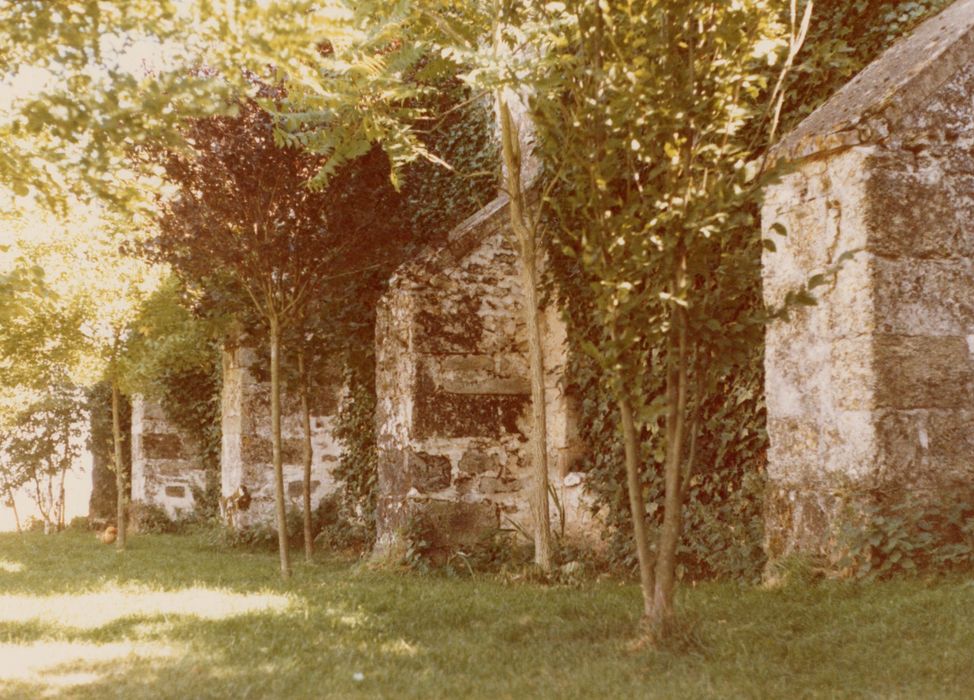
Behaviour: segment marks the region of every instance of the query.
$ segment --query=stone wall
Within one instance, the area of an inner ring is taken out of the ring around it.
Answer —
[[[429,516],[444,542],[467,544],[494,527],[532,529],[528,498],[533,485],[527,454],[530,399],[525,332],[515,254],[508,241],[506,200],[502,196],[452,231],[446,245],[405,266],[397,273],[379,307],[377,323],[377,420],[379,456],[378,547],[389,547],[412,516],[421,512]],[[551,482],[565,511],[564,526],[567,535],[578,538],[592,532],[591,519],[582,492],[582,475],[571,471],[578,449],[571,398],[563,391],[565,364],[565,328],[554,307],[545,315],[545,342]],[[563,526],[556,507],[551,507],[555,531]]]
[[[184,435],[170,422],[159,404],[146,400],[137,394],[132,400],[132,492],[131,497],[133,502],[164,507],[170,517],[191,513],[194,508],[193,487],[204,488],[205,474],[201,462],[191,439]]]
[[[252,497],[252,503],[248,511],[240,514],[239,524],[273,523],[275,495],[270,418],[270,381],[262,381],[256,353],[248,347],[232,347],[223,352],[221,490],[224,498],[245,484]],[[337,488],[331,472],[339,460],[340,446],[332,435],[341,396],[340,383],[336,380],[334,384],[318,392],[312,398],[312,507]],[[300,405],[296,393],[282,392],[282,451],[286,497],[290,508],[301,509],[303,489],[303,431],[301,425]]]
[[[974,482],[974,213],[974,32],[974,3],[965,0],[920,28],[916,35],[884,56],[785,141],[778,154],[795,162],[794,170],[768,192],[762,213],[767,236],[774,239],[779,251],[764,254],[765,300],[774,305],[815,275],[825,273],[828,283],[815,289],[819,305],[793,310],[788,321],[776,322],[768,331],[766,356],[770,486],[766,526],[769,555],[778,556],[795,551],[834,555],[834,534],[844,508],[854,510],[858,499],[905,491],[936,497],[956,481]],[[858,251],[833,279],[829,273],[844,252]],[[778,237],[770,228],[779,223],[787,227],[787,237]],[[879,102],[862,104],[862,95],[877,94]]]

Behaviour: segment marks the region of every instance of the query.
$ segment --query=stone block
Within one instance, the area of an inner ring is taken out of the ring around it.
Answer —
[[[244,463],[253,464],[271,464],[273,460],[273,447],[271,439],[251,434],[241,435],[241,457]],[[303,460],[303,439],[297,438],[283,438],[281,443],[282,459],[282,464],[300,464]]]
[[[424,452],[414,452],[410,450],[406,454],[406,460],[411,486],[425,493],[440,491],[449,487],[451,480],[452,465],[449,457],[441,455],[435,455]]]
[[[432,354],[477,353],[484,328],[482,319],[479,313],[479,301],[471,295],[458,293],[450,296],[450,305],[428,303],[416,313],[415,349],[419,352]]]
[[[877,416],[876,429],[880,447],[878,459],[885,477],[907,480],[911,483],[938,481],[950,478],[967,477],[974,471],[974,411],[923,410],[905,411],[884,410]]]
[[[771,560],[796,552],[814,555],[828,555],[830,546],[829,537],[831,531],[830,523],[837,504],[835,498],[819,484],[811,483],[769,483],[764,502],[765,550]]]
[[[494,472],[498,469],[499,463],[497,457],[474,449],[465,451],[458,464],[459,471],[463,474],[474,475],[481,474],[485,472]]]
[[[942,184],[927,182],[906,171],[881,167],[874,168],[866,185],[867,198],[864,203],[869,234],[868,248],[871,252],[888,257],[927,258],[946,258],[958,256],[970,256],[972,252],[955,215],[955,206]]]
[[[506,433],[513,434],[519,433],[518,420],[527,405],[529,397],[521,395],[456,394],[440,390],[435,386],[427,371],[421,369],[419,373],[414,401],[412,433],[415,439],[472,437],[476,438],[497,438]]]
[[[478,491],[485,495],[490,495],[515,492],[521,490],[521,484],[519,480],[513,477],[508,478],[489,476],[482,476],[479,480],[478,487]]]
[[[819,466],[819,456],[818,449],[820,428],[815,416],[802,418],[771,415],[768,420],[767,428],[769,439],[769,475],[774,479],[793,479],[798,475],[817,470]]]
[[[272,462],[272,448],[271,441],[265,438],[250,434],[245,434],[240,437],[241,441],[241,459],[244,464],[267,464]]]
[[[445,392],[453,394],[496,395],[525,395],[531,393],[530,384],[527,378],[509,378],[489,377],[491,378],[469,380],[461,379],[445,379],[440,382],[440,388]]]
[[[473,374],[478,375],[484,373],[492,373],[494,369],[494,361],[492,357],[488,355],[452,355],[445,357],[442,361],[442,370],[446,372],[465,374]]]
[[[970,293],[974,286],[974,262],[968,259],[879,259],[874,260],[874,296],[880,331],[887,334],[923,336],[965,335],[974,329],[974,296]]]
[[[829,360],[829,395],[832,404],[836,409],[844,411],[856,411],[873,409],[876,404],[876,381],[873,364],[873,343],[869,335],[849,338],[840,338],[832,342]]]
[[[287,493],[288,497],[294,499],[302,497],[304,492],[304,484],[303,480],[292,480],[287,485]],[[310,483],[310,490],[313,495],[322,484],[319,480],[312,480]]]
[[[974,381],[968,346],[963,337],[918,337],[884,334],[875,336],[874,345],[877,407],[905,409],[918,408],[963,408],[972,405]]]

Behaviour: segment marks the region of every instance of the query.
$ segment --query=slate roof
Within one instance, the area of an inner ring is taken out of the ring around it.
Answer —
[[[883,138],[895,129],[902,117],[917,109],[950,78],[959,70],[974,60],[974,0],[957,0],[939,14],[925,21],[908,36],[898,41],[789,133],[772,150],[774,157],[795,160],[843,147],[872,142]]]

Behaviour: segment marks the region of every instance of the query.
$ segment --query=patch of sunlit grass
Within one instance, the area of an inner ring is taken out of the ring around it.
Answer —
[[[58,641],[44,641],[25,644],[0,644],[0,682],[7,684],[13,683],[32,684],[43,696],[54,691],[89,684],[100,679],[109,670],[125,662],[144,662],[149,660],[173,657],[180,652],[171,645],[154,643],[124,642],[101,644]]]
[[[0,595],[0,622],[22,623],[32,621],[69,628],[90,629],[101,627],[122,619],[161,616],[190,616],[204,620],[216,620],[258,612],[284,612],[291,603],[286,595],[267,593],[253,593],[243,594],[230,591],[196,586],[174,591],[162,591],[134,586],[109,586],[97,592],[33,596],[21,594]]]
[[[22,572],[24,568],[22,563],[4,559],[0,559],[0,571],[8,573],[18,573]]]

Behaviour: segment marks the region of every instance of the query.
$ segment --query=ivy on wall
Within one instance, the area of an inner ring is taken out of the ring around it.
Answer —
[[[396,193],[388,182],[388,163],[379,149],[345,167],[331,188],[335,203],[332,220],[346,227],[380,227],[387,233],[379,238],[381,250],[372,252],[374,269],[350,282],[342,297],[346,301],[332,318],[335,347],[342,347],[346,396],[335,423],[335,437],[342,443],[342,454],[334,475],[340,486],[340,502],[345,517],[365,525],[374,537],[377,478],[377,459],[375,429],[375,309],[393,271],[424,248],[441,244],[450,230],[495,197],[499,159],[492,134],[492,119],[488,104],[471,98],[467,90],[457,81],[448,81],[435,92],[436,112],[444,117],[421,127],[426,148],[451,165],[451,170],[420,159],[404,169],[401,191]]]
[[[691,578],[728,577],[757,580],[764,565],[762,514],[767,446],[764,399],[763,342],[755,343],[736,375],[722,382],[706,404],[698,445],[698,474],[691,480],[684,511],[685,533],[679,552],[681,574]],[[562,301],[568,326],[571,392],[582,398],[581,438],[588,451],[578,468],[588,472],[587,486],[608,526],[606,534],[610,558],[619,566],[635,572],[636,562],[625,481],[623,448],[612,401],[601,369],[583,349],[586,343],[594,342],[601,331],[595,320],[589,285],[572,258],[550,249],[552,292]],[[951,0],[858,0],[816,0],[810,33],[790,81],[778,134],[785,134],[894,42],[927,17],[949,5]],[[643,452],[651,458],[642,480],[649,522],[660,525],[660,514],[654,510],[662,489],[661,455],[652,455],[652,441],[643,434]],[[760,304],[761,281],[754,279],[752,305]],[[659,355],[660,349],[648,346],[642,349],[648,363]],[[637,388],[647,396],[659,391],[659,386],[649,385]],[[760,259],[761,249],[755,245],[755,260]]]

